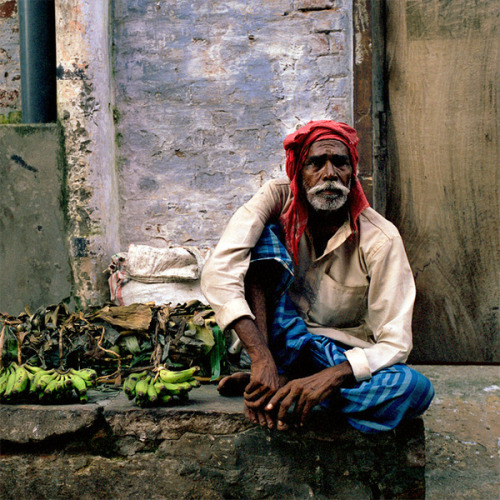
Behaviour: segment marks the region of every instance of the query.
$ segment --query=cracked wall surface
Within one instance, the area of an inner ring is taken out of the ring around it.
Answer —
[[[120,192],[120,224],[122,251],[132,242],[163,246],[166,242],[212,246],[217,240],[230,215],[269,178],[285,176],[282,142],[287,134],[310,120],[327,118],[352,122],[352,0],[307,0],[191,2],[116,0],[114,12],[114,64],[116,84],[117,133]]]

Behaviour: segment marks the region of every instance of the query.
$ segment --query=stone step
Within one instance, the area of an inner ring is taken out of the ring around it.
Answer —
[[[213,385],[191,391],[189,401],[167,408],[138,408],[122,394],[91,393],[90,404],[59,406],[20,405],[0,405],[0,490],[4,499],[15,498],[190,498],[294,499],[311,498],[423,498],[425,494],[425,444],[422,418],[404,421],[395,431],[374,435],[363,434],[350,427],[344,420],[321,411],[314,412],[307,426],[299,430],[280,431],[264,429],[247,421],[242,414],[242,398],[221,398]]]

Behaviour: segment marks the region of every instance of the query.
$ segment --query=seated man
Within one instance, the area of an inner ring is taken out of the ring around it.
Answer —
[[[271,428],[286,429],[290,423],[303,425],[312,408],[318,404],[343,412],[350,424],[364,432],[377,432],[393,429],[404,416],[417,416],[426,410],[433,398],[433,387],[426,378],[404,364],[412,347],[411,319],[415,295],[415,285],[400,235],[394,225],[370,208],[356,175],[358,138],[355,130],[343,123],[324,120],[309,123],[287,137],[284,142],[288,180],[270,180],[232,217],[202,275],[202,290],[215,312],[217,321],[222,329],[232,328],[236,331],[251,359],[251,374],[238,373],[221,380],[218,390],[223,394],[240,390],[244,395],[246,416],[252,421]]]

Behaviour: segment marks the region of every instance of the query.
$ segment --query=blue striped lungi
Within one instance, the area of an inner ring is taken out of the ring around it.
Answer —
[[[295,378],[303,371],[303,367],[307,366],[315,372],[348,361],[343,352],[350,348],[325,336],[311,334],[296,310],[294,305],[286,292],[293,280],[293,266],[291,258],[282,241],[281,228],[276,224],[269,224],[265,228],[251,255],[251,262],[273,261],[281,264],[282,269],[275,294],[277,300],[270,338],[270,348],[277,365],[279,373]],[[353,427],[363,432],[372,433],[391,430],[399,424],[403,417],[415,417],[423,413],[428,407],[434,395],[433,386],[427,378],[404,364],[400,363],[380,370],[372,375],[371,379],[361,382],[354,386],[340,389],[340,403],[326,400],[320,404],[325,408],[339,409]]]

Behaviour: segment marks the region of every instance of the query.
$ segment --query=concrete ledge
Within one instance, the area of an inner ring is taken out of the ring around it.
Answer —
[[[321,412],[316,413],[305,431],[269,431],[249,423],[242,417],[242,399],[219,397],[213,385],[195,390],[187,404],[166,408],[139,409],[121,394],[111,397],[96,392],[91,395],[91,404],[66,406],[0,406],[0,444],[0,490],[3,498],[201,498],[361,498],[423,498],[425,494],[424,472],[425,464],[424,430],[422,419],[405,421],[396,431],[377,435],[365,435],[351,428],[344,421]]]

